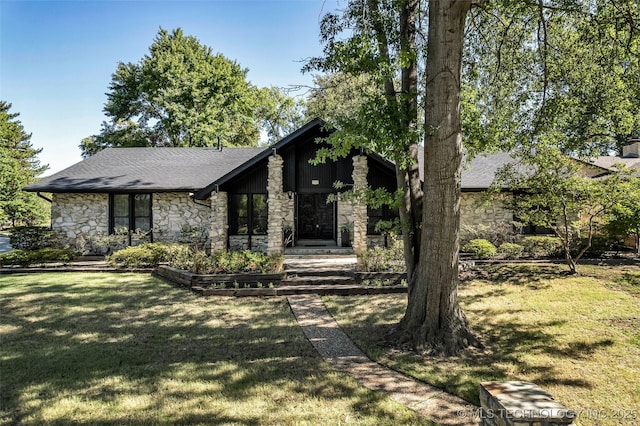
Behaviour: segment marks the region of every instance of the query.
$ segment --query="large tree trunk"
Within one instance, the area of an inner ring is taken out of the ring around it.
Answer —
[[[399,344],[410,344],[416,350],[430,353],[453,354],[471,344],[478,344],[458,303],[458,266],[461,170],[462,156],[462,142],[460,116],[460,81],[465,17],[471,5],[472,0],[429,0],[429,22],[425,122],[427,129],[425,148],[424,196],[420,259],[416,279],[410,294],[406,314],[393,335]]]

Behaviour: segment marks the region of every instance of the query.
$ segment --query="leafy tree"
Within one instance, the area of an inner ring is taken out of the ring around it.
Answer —
[[[219,136],[228,146],[253,146],[258,143],[261,126],[270,124],[268,131],[272,137],[294,118],[288,116],[294,108],[293,102],[276,89],[260,89],[250,84],[246,78],[247,70],[220,54],[214,54],[210,47],[204,46],[194,37],[184,35],[180,28],[169,32],[161,28],[147,54],[137,63],[119,63],[110,83],[104,110],[110,121],[103,123],[100,134],[84,138],[80,146],[85,157],[110,146],[211,146],[216,144]]]
[[[257,115],[262,121],[262,129],[266,134],[269,142],[275,142],[292,132],[301,126],[304,121],[301,104],[291,97],[286,95],[283,91],[276,87],[260,88],[260,106]]]
[[[365,147],[388,157],[396,163],[398,185],[403,195],[400,207],[407,270],[410,278],[407,311],[391,336],[395,343],[422,351],[453,353],[470,344],[477,343],[458,304],[457,279],[463,122],[467,153],[516,146],[531,151],[542,141],[552,139],[566,151],[587,151],[599,141],[608,144],[611,138],[631,130],[635,125],[627,125],[631,116],[604,106],[615,103],[614,85],[624,84],[630,99],[638,91],[634,71],[638,36],[637,3],[632,0],[567,0],[563,1],[463,0],[351,0],[342,13],[328,13],[321,22],[321,39],[325,45],[324,56],[310,61],[306,69],[357,75],[363,73],[371,77],[376,93],[367,96],[353,119],[343,120],[331,140],[335,145],[334,155],[344,155],[353,146]],[[607,82],[603,103],[593,92],[602,73],[612,61],[620,65],[621,77]],[[599,66],[588,77],[588,85],[572,77],[572,68],[583,66],[582,60]],[[424,196],[417,174],[417,153],[422,137],[425,143]],[[615,58],[607,57],[606,45],[626,37],[625,48],[611,51]],[[572,115],[572,107],[586,100],[589,107],[579,112],[584,120]],[[425,117],[423,126],[418,118],[419,104],[424,104]],[[595,57],[585,59],[596,47],[600,49]],[[623,109],[633,111],[626,102]]]
[[[44,172],[49,167],[41,165],[36,156],[43,150],[34,148],[30,143],[31,135],[25,132],[22,124],[17,118],[19,114],[10,112],[11,104],[0,100],[0,221],[9,220],[14,227],[19,223],[24,223],[32,225],[45,219],[47,214],[44,206],[35,194],[23,192],[22,188],[36,180],[37,176]]]
[[[508,203],[513,211],[523,222],[546,228],[551,229],[560,240],[566,261],[572,273],[577,273],[576,262],[591,248],[593,235],[601,227],[605,217],[626,199],[630,183],[628,173],[619,170],[606,177],[595,179],[585,175],[584,170],[585,165],[561,153],[556,145],[539,149],[535,156],[528,157],[516,166],[508,167],[500,171],[496,184],[496,189],[504,185],[523,195],[514,195]]]
[[[618,201],[610,210],[606,222],[606,230],[611,234],[623,237],[633,234],[635,241],[635,250],[637,255],[640,256],[640,178],[632,178],[623,183],[624,187],[620,189],[624,195]]]

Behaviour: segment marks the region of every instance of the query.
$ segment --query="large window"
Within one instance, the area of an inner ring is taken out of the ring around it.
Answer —
[[[378,223],[382,221],[391,222],[398,219],[399,215],[398,210],[385,205],[382,206],[378,208],[367,207],[367,211],[368,218],[367,225],[367,235],[380,235],[383,233],[378,229],[376,229]]]
[[[268,215],[267,194],[231,194],[229,202],[229,231],[230,235],[265,235],[267,231]]]
[[[151,206],[152,206],[151,194],[110,194],[110,228],[109,232],[112,233],[123,231],[139,231],[146,232],[151,230],[152,224]]]

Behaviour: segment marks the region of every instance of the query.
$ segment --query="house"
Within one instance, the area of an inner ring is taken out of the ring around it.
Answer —
[[[124,229],[128,231],[128,244],[135,244],[140,236],[134,230],[143,231],[144,238],[156,241],[173,241],[187,230],[199,229],[208,235],[208,245],[212,251],[230,249],[249,249],[271,253],[283,253],[285,236],[289,231],[296,246],[340,246],[344,241],[341,229],[350,229],[349,241],[355,252],[384,243],[384,238],[376,230],[376,222],[395,218],[398,213],[387,208],[373,209],[340,194],[351,188],[385,188],[393,192],[396,188],[394,165],[377,154],[354,149],[347,157],[317,165],[309,164],[322,144],[315,143],[317,139],[328,136],[323,120],[315,119],[268,148],[108,148],[62,171],[26,187],[26,191],[52,193],[52,228],[59,231],[69,245]],[[480,203],[481,193],[489,187],[497,170],[514,159],[506,152],[477,157],[465,167],[462,177],[461,226],[511,224],[514,215],[498,201]],[[334,187],[335,181],[343,182],[342,190]]]

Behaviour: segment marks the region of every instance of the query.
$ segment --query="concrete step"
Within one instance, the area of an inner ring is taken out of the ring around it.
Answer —
[[[326,256],[331,257],[348,255],[349,256],[354,256],[353,248],[348,247],[346,248],[334,246],[326,246],[324,247],[290,247],[285,249],[285,258],[292,256],[303,256],[307,257],[312,256]]]
[[[326,276],[300,276],[288,277],[282,282],[282,286],[297,286],[301,285],[308,286],[333,285],[356,285],[355,280],[353,276],[344,276],[328,275]]]

